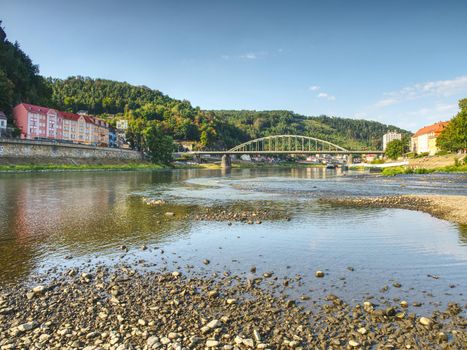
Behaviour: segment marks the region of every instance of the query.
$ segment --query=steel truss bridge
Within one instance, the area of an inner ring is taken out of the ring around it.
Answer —
[[[185,153],[196,155],[244,155],[248,154],[253,155],[268,154],[266,155],[281,154],[346,154],[350,155],[357,154],[384,154],[384,151],[364,150],[349,150],[330,142],[313,137],[296,135],[276,135],[274,136],[269,136],[256,139],[243,143],[229,150],[219,151],[191,151]]]

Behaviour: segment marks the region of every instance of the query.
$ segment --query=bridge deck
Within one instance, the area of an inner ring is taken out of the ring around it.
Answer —
[[[231,151],[228,150],[224,151],[195,151],[183,152],[180,154],[197,155],[251,155],[262,154],[266,155],[283,154],[384,154],[384,151],[375,151],[371,150],[363,151],[354,151],[350,150],[346,151],[339,150],[327,151],[300,150],[294,151]]]

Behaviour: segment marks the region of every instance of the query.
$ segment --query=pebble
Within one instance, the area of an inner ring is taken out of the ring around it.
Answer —
[[[217,347],[219,345],[219,341],[215,340],[212,340],[210,339],[206,341],[206,346],[209,347]]]
[[[315,277],[321,278],[325,276],[323,275],[325,275],[323,271],[318,270],[318,271],[315,272]]]
[[[423,325],[429,327],[433,325],[433,321],[429,318],[425,317],[420,317],[419,322]]]

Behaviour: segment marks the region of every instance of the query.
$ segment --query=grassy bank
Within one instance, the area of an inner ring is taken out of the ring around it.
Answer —
[[[451,165],[442,167],[434,168],[418,168],[399,166],[401,167],[392,167],[384,168],[381,174],[385,176],[392,176],[404,174],[421,174],[436,173],[434,172],[440,173],[463,172],[467,172],[467,163],[462,165]]]
[[[118,170],[122,171],[137,170],[150,170],[167,168],[167,166],[162,165],[158,164],[142,163],[130,163],[128,164],[83,164],[79,165],[61,164],[51,164],[33,165],[35,164],[27,165],[0,165],[0,172],[29,172],[52,171],[75,171],[98,170]]]
[[[324,165],[306,164],[299,163],[293,162],[287,162],[285,163],[277,163],[273,164],[269,163],[232,163],[231,168],[235,169],[260,168],[282,168],[299,167],[303,168],[314,167],[324,167]],[[173,166],[178,169],[189,169],[193,168],[206,169],[221,169],[220,163],[204,163],[200,164],[191,164],[187,165],[179,164]]]

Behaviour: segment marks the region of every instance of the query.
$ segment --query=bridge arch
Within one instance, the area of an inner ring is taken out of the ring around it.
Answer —
[[[294,135],[276,135],[272,136],[268,136],[248,141],[232,148],[227,152],[251,152],[255,151],[264,152],[282,152],[286,151],[297,152],[303,151],[304,152],[311,152],[315,151],[318,152],[329,151],[333,152],[342,151],[348,153],[348,150],[331,142],[308,136]]]

